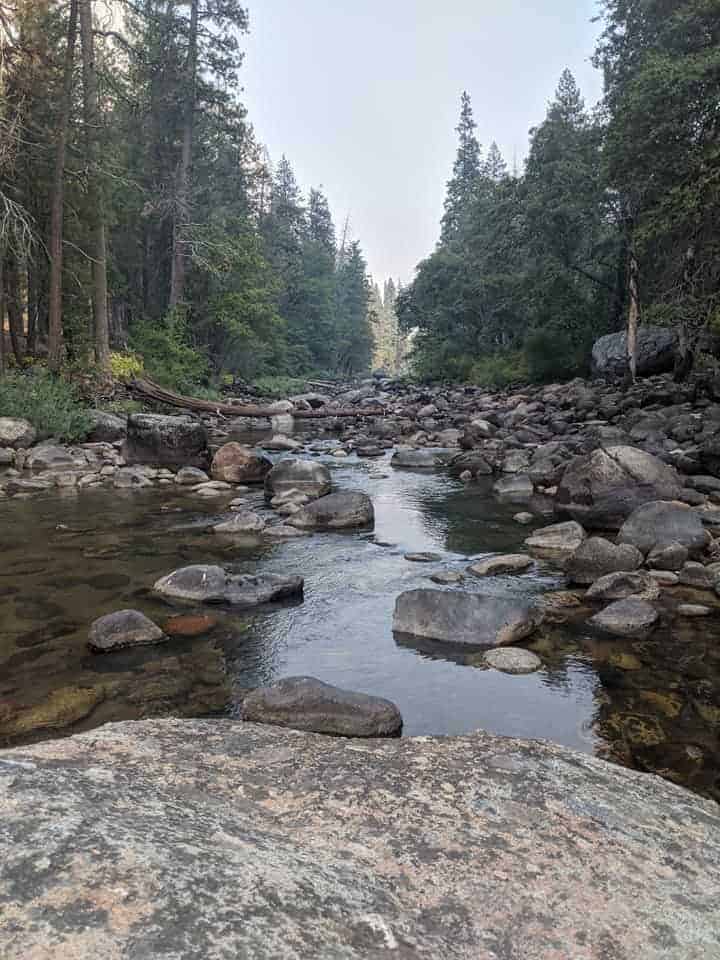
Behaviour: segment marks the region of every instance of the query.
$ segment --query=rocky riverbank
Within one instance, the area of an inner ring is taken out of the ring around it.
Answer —
[[[387,957],[477,960],[601,960],[711,960],[720,940],[720,819],[717,806],[655,778],[624,770],[546,743],[496,738],[480,733],[458,738],[348,741],[246,723],[175,720],[110,725],[89,734],[0,753],[0,808],[4,828],[0,836],[0,952],[5,960],[95,960],[104,957],[156,960],[160,957],[357,960]]]

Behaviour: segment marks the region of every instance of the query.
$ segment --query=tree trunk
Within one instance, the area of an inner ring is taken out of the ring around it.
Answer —
[[[192,160],[192,150],[194,119],[196,102],[197,42],[199,0],[191,0],[190,24],[186,70],[186,81],[181,153],[177,176],[173,238],[173,252],[169,306],[171,310],[184,301],[187,257],[188,230],[190,221],[190,172]]]
[[[685,253],[679,310],[681,318],[678,329],[678,354],[675,365],[674,378],[676,382],[681,382],[687,379],[692,371],[694,364],[697,341],[699,334],[698,323],[693,323],[690,316],[692,309],[692,279],[695,256],[695,244],[690,243]]]
[[[63,350],[62,298],[63,229],[64,177],[66,148],[72,100],[74,53],[77,34],[77,0],[70,0],[70,5],[62,91],[56,148],[55,164],[51,194],[51,216],[49,246],[50,269],[48,334],[49,362],[51,368],[57,368],[61,363]]]
[[[628,312],[627,341],[628,363],[628,371],[630,382],[635,383],[637,372],[637,341],[640,318],[639,283],[639,266],[635,255],[631,248],[629,255],[628,278],[628,297],[629,301]]]
[[[22,366],[24,355],[21,340],[23,335],[22,316],[22,306],[20,292],[19,271],[16,256],[12,253],[6,258],[5,267],[5,282],[9,332],[12,349],[17,365]]]
[[[0,244],[0,376],[4,373],[6,368],[5,359],[5,342],[4,325],[5,303],[4,270],[4,246]]]
[[[39,310],[39,290],[35,265],[28,262],[26,271],[27,275],[27,334],[26,349],[27,355],[32,357],[36,355],[37,348]]]
[[[79,7],[82,59],[84,115],[88,172],[88,190],[92,235],[90,254],[92,258],[94,335],[96,362],[100,373],[107,378],[110,374],[110,362],[106,246],[103,193],[99,180],[99,110],[92,21],[92,0],[79,0]]]

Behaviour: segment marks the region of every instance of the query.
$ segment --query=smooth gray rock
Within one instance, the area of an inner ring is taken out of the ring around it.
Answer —
[[[647,557],[647,563],[650,568],[671,571],[679,571],[688,560],[689,552],[687,547],[674,541],[669,543],[660,545],[652,548]]]
[[[501,672],[513,675],[522,675],[535,672],[542,667],[542,662],[536,654],[526,649],[515,647],[504,647],[490,650],[485,653],[483,659],[491,667]]]
[[[127,434],[127,422],[125,418],[109,412],[98,410],[93,410],[88,412],[92,423],[87,439],[92,442],[104,442],[111,443],[124,440]]]
[[[534,562],[531,556],[523,554],[508,554],[488,558],[477,561],[468,567],[468,572],[478,577],[496,576],[504,574],[525,572]]]
[[[295,488],[310,499],[316,499],[329,494],[332,488],[330,471],[325,465],[311,460],[292,458],[283,458],[269,472],[265,479],[265,498],[271,500],[277,496]]]
[[[692,508],[677,502],[654,501],[637,508],[624,523],[618,535],[618,543],[632,544],[646,556],[659,547],[665,547],[672,544],[679,544],[687,549],[690,557],[700,555],[710,543],[710,536],[704,526],[700,515]]]
[[[167,638],[160,628],[141,612],[133,610],[123,610],[108,614],[97,619],[91,625],[88,638],[88,647],[95,653],[105,653],[124,648],[165,642]]]
[[[637,374],[642,377],[672,371],[677,355],[677,335],[673,329],[664,327],[642,326],[638,330],[637,345]],[[595,376],[606,378],[623,378],[627,369],[627,332],[619,332],[601,337],[595,343],[592,350],[592,369]]]
[[[587,599],[606,602],[620,600],[634,595],[646,600],[657,600],[660,595],[660,585],[657,579],[648,572],[637,570],[638,571],[616,572],[607,574],[597,579],[589,588],[586,594]]]
[[[123,455],[128,465],[143,463],[167,466],[190,466],[205,467],[208,456],[208,433],[202,422],[187,416],[166,416],[151,414],[138,413],[129,415],[127,423],[127,436],[123,446]]]
[[[456,456],[456,451],[443,448],[422,448],[398,447],[390,460],[392,467],[414,469],[436,469],[447,465]]]
[[[720,937],[720,807],[655,776],[625,769],[548,742],[497,737],[481,732],[460,736],[352,741],[225,719],[203,720],[164,719],[105,725],[88,733],[4,751],[0,756],[0,889],[0,954],[4,960],[231,960],[381,960],[516,960],[712,960]]]
[[[250,607],[277,600],[294,597],[303,597],[303,578],[295,576],[286,577],[272,574],[250,575],[231,575],[221,567],[212,565],[193,565],[179,569],[156,581],[152,591],[168,600],[215,604],[226,604],[238,607]]]
[[[659,619],[659,613],[651,604],[646,601],[633,596],[613,603],[592,618],[589,622],[599,629],[615,636],[631,638],[644,636],[648,634],[657,623]]]
[[[87,468],[87,460],[80,454],[75,458],[72,451],[68,448],[52,441],[45,441],[30,449],[25,459],[24,465],[27,470],[40,471],[73,468]]]
[[[302,507],[288,518],[288,524],[299,529],[322,530],[349,529],[373,526],[374,520],[374,508],[371,500],[366,494],[358,492],[338,492],[320,498]]]
[[[617,545],[599,537],[591,537],[584,541],[566,563],[565,571],[571,582],[581,584],[590,584],[606,574],[621,571],[632,571],[638,569],[643,564],[643,555],[636,547],[626,544]]]
[[[569,559],[579,548],[586,538],[586,534],[581,525],[574,521],[570,521],[544,527],[537,530],[525,539],[524,543],[530,554],[537,558],[563,563]]]
[[[198,468],[186,466],[177,471],[175,478],[175,482],[179,485],[184,486],[194,486],[198,484],[207,482],[211,479],[206,472]]]
[[[481,595],[458,591],[447,591],[428,589],[418,589],[402,593],[396,600],[393,619],[393,631],[459,646],[486,647],[502,646],[519,642],[531,635],[540,623],[542,617],[536,608],[524,600]]]
[[[650,454],[632,446],[616,445],[597,449],[589,455],[578,457],[569,464],[558,487],[557,503],[568,514],[588,528],[617,530],[636,508],[650,501],[675,499],[681,496],[682,482],[676,470]]]
[[[305,731],[344,737],[386,737],[399,736],[402,728],[402,717],[396,705],[386,699],[341,689],[310,677],[292,677],[253,691],[244,698],[241,711],[243,720],[287,727]]]
[[[35,441],[36,437],[36,433],[35,429],[30,422],[22,418],[0,417],[0,447],[5,447],[15,449],[20,449],[30,447]]]

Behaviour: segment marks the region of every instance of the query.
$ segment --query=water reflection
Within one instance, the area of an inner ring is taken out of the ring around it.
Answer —
[[[663,627],[648,640],[614,642],[601,639],[583,626],[588,611],[577,605],[574,625],[548,625],[529,645],[544,662],[538,674],[514,678],[486,668],[480,651],[454,650],[391,634],[394,598],[404,590],[433,585],[428,578],[439,570],[463,571],[468,557],[520,550],[528,530],[512,521],[518,505],[497,503],[489,482],[467,486],[440,473],[393,471],[386,461],[335,460],[323,455],[339,487],[361,489],[372,495],[377,514],[374,534],[324,534],[272,545],[244,544],[208,533],[210,524],[225,516],[227,500],[201,501],[172,487],[160,492],[89,491],[73,496],[0,503],[0,744],[11,744],[86,729],[108,721],[147,716],[237,714],[245,690],[290,674],[310,674],[331,683],[391,698],[403,711],[405,734],[451,734],[481,728],[500,734],[546,738],[666,776],[720,797],[720,619],[679,622],[667,609]],[[241,614],[212,610],[219,622],[207,636],[172,639],[169,644],[100,657],[87,653],[87,628],[95,617],[123,607],[136,607],[161,624],[176,611],[148,591],[154,580],[182,564],[221,563],[239,572],[301,573],[306,579],[305,603]],[[558,574],[541,564],[525,576],[466,580],[462,588],[498,595],[532,596],[565,586]],[[412,564],[404,558],[415,551],[441,554],[436,563]],[[248,495],[248,507],[264,511],[262,492]]]

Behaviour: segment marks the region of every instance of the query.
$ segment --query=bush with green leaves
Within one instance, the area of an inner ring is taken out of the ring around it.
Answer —
[[[474,362],[467,378],[474,385],[498,389],[503,389],[513,384],[527,382],[528,372],[525,356],[520,352],[506,352],[508,353],[490,355]]]
[[[209,385],[209,367],[206,352],[192,343],[187,316],[183,310],[176,308],[159,321],[137,320],[130,331],[130,348],[141,357],[143,368],[147,376],[165,387],[183,392],[197,393],[198,387]]]
[[[564,331],[545,328],[535,330],[528,334],[525,341],[524,351],[529,379],[536,383],[561,382],[586,374],[591,344],[575,344]]]
[[[92,424],[90,413],[84,404],[76,387],[61,376],[54,374],[43,368],[38,367],[24,371],[14,371],[0,377],[0,416],[22,418],[32,423],[40,440],[52,437],[60,441],[71,443],[84,440],[88,434]]]

